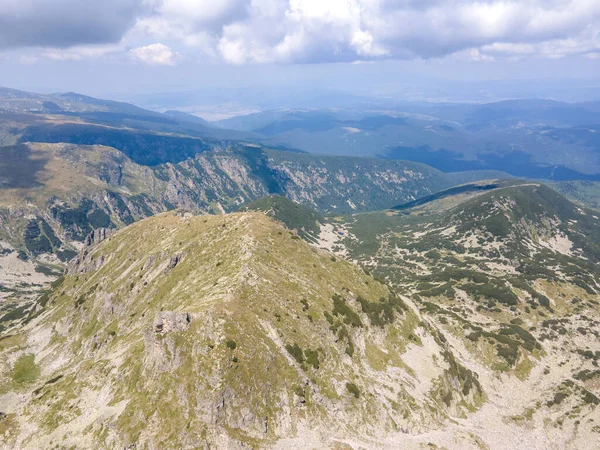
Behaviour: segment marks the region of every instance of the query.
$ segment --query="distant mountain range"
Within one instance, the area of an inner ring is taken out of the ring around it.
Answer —
[[[422,162],[444,171],[456,171],[490,169],[501,170],[515,176],[560,180],[581,179],[600,180],[600,102],[572,104],[543,100],[515,100],[482,105],[441,104],[403,105],[394,110],[380,111],[358,110],[284,110],[270,111],[218,121],[215,125],[263,135],[261,142],[268,145],[282,145],[315,153],[382,157]]]
[[[14,144],[20,142],[64,142],[88,145],[108,145],[125,152],[137,162],[144,164],[155,164],[180,161],[216,145],[228,145],[218,141],[245,141],[267,146],[327,155],[364,156],[420,162],[446,172],[477,170],[499,170],[514,176],[558,181],[571,180],[600,181],[600,102],[568,103],[549,100],[512,100],[486,104],[404,104],[389,110],[353,109],[288,109],[267,111],[210,123],[196,116],[179,111],[153,112],[126,103],[101,100],[73,93],[42,95],[0,88],[0,144]],[[154,147],[151,156],[145,149],[149,146]]]

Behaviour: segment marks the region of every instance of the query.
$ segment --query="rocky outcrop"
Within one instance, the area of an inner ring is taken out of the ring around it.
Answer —
[[[106,259],[105,254],[97,258],[90,257],[90,249],[107,239],[114,231],[113,229],[100,228],[91,232],[85,239],[84,246],[78,255],[69,262],[68,267],[68,271],[72,272],[87,273],[91,271],[98,270],[104,263]]]
[[[89,247],[100,243],[109,237],[114,231],[114,229],[103,228],[99,228],[92,231],[86,238],[84,242],[84,247]]]
[[[153,329],[154,333],[158,333],[165,334],[176,331],[184,331],[188,329],[192,320],[191,314],[187,313],[178,313],[170,311],[160,311],[155,317],[153,324]]]

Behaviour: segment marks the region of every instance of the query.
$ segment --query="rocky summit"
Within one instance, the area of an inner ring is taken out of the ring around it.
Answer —
[[[428,447],[428,433],[448,421],[462,420],[483,405],[486,395],[474,373],[457,359],[443,334],[429,324],[409,298],[379,282],[354,265],[308,245],[296,235],[261,213],[250,212],[219,216],[195,216],[185,212],[163,214],[135,223],[114,234],[96,233],[48,295],[43,296],[22,327],[0,341],[3,358],[0,368],[1,441],[6,448],[305,448],[346,446],[386,437]]]

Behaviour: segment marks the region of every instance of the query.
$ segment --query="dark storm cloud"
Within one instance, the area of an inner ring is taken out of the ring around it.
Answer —
[[[7,49],[25,47],[54,47],[65,48],[77,45],[90,44],[102,44],[118,42],[126,31],[135,23],[136,14],[140,11],[142,0],[0,0],[0,48]]]

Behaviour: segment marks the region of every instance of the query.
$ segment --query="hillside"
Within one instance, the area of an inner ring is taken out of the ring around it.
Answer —
[[[598,162],[600,115],[597,102],[578,103],[574,104],[547,100],[523,99],[484,104],[409,103],[359,109],[284,109],[260,112],[228,119],[215,123],[220,126],[256,134],[255,139],[265,145],[297,148],[311,153],[362,156],[375,156],[421,162],[446,172],[481,170],[498,170],[520,177],[553,180],[600,180],[600,166]]]
[[[600,182],[594,181],[589,181],[577,180],[575,181],[566,181],[554,183],[552,184],[552,188],[556,190],[575,202],[584,206],[598,210],[600,210]]]
[[[0,299],[4,299],[0,320],[12,309],[22,306],[23,298],[30,299],[46,287],[62,270],[92,231],[99,228],[118,228],[154,214],[179,207],[202,212],[223,213],[237,210],[240,206],[270,194],[278,194],[322,211],[351,212],[386,207],[434,192],[449,185],[444,174],[419,164],[399,162],[391,164],[375,159],[321,157],[271,150],[240,144],[214,151],[208,151],[177,164],[170,163],[149,167],[137,164],[122,153],[110,147],[64,144],[31,143],[0,147],[0,274]]]
[[[136,115],[159,116],[159,114],[151,112],[127,103],[99,99],[71,92],[67,93],[45,94],[41,94],[0,87],[0,111],[4,112],[24,114],[27,113],[55,113],[59,112],[74,113],[89,113],[94,112],[132,114]]]
[[[599,377],[600,273],[598,268],[600,219],[596,212],[579,207],[540,183],[512,182],[507,185],[488,184],[486,189],[432,197],[426,202],[402,209],[356,215],[324,225],[324,238],[321,245],[348,259],[353,260],[412,299],[431,323],[443,330],[456,351],[480,377],[480,383],[491,399],[470,423],[474,428],[493,429],[500,433],[512,426],[521,438],[527,429],[539,434],[538,448],[594,448],[590,443],[600,433],[598,408],[600,393]],[[488,420],[492,415],[505,425],[493,426]],[[481,435],[484,440],[493,439],[491,431]],[[512,448],[521,446],[514,441]]]
[[[40,302],[25,327],[13,329],[0,342],[1,360],[0,367],[1,443],[11,448],[69,447],[84,448],[260,448],[278,445],[282,448],[332,447],[350,441],[367,445],[389,439],[401,445],[427,448],[428,442],[442,443],[453,438],[429,433],[451,418],[457,420],[477,410],[486,397],[475,375],[455,358],[442,335],[423,321],[410,301],[387,288],[356,267],[313,248],[261,213],[245,213],[222,216],[194,216],[182,212],[163,214],[135,223],[111,235],[98,235],[94,246],[88,247],[70,264],[69,271]],[[456,430],[461,439],[474,446],[478,439]]]
[[[4,88],[0,88],[0,145],[13,145],[18,143],[31,142],[63,143],[110,146],[122,151],[138,163],[150,165],[166,162],[177,162],[210,148],[226,146],[227,142],[252,139],[252,133],[242,133],[235,130],[216,129],[197,117],[176,111],[168,111],[164,114],[143,109],[131,104],[95,98],[75,93],[68,93],[44,95]]]
[[[315,211],[281,196],[267,196],[250,203],[244,206],[240,211],[259,211],[264,213],[271,218],[280,222],[288,229],[294,231],[305,240],[309,242],[315,242],[320,233],[321,225],[326,219]]]

